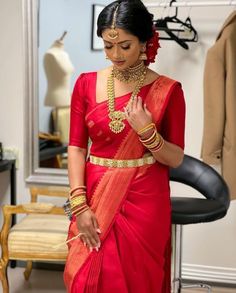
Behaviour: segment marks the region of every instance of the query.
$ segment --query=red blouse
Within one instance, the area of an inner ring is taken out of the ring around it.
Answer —
[[[107,122],[108,118],[107,101],[96,103],[96,89],[97,73],[95,72],[81,74],[78,78],[74,87],[71,104],[70,133],[69,145],[83,148],[87,148],[89,138],[92,140],[92,146],[89,153],[99,156],[108,157],[113,156],[111,149],[117,149],[122,139],[130,127],[127,121],[125,120],[126,125],[125,129],[119,134],[115,134],[110,130]],[[164,139],[183,148],[184,148],[185,111],[185,104],[183,92],[180,84],[178,83],[175,87],[171,95],[161,123],[158,128]],[[131,95],[130,93],[116,98],[116,109],[122,109],[127,103]],[[144,100],[152,84],[152,83],[142,87],[139,94]]]

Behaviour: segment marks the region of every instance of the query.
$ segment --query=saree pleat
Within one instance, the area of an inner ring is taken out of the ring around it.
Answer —
[[[99,251],[88,252],[87,248],[82,245],[80,239],[75,240],[70,246],[64,277],[68,292],[77,293],[100,293],[117,292],[142,293],[146,292],[165,293],[170,293],[170,276],[170,206],[168,176],[168,167],[158,164],[136,168],[107,168],[95,166],[87,162],[87,183],[89,204],[96,216],[102,233],[100,236],[102,245]],[[160,77],[152,86],[146,98],[146,103],[153,113],[154,119],[158,127],[172,90],[176,82],[165,77]],[[135,132],[131,129],[123,139],[114,156],[118,159],[139,158],[143,155],[145,150],[139,141]],[[74,218],[69,229],[69,238],[79,233]],[[92,177],[97,179],[92,181]]]

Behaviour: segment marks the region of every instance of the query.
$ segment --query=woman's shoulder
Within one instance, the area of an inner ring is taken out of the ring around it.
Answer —
[[[160,80],[164,81],[168,82],[167,81],[175,83],[176,81],[176,83],[180,83],[180,82],[170,77],[163,74],[157,73],[157,72],[150,69],[148,69],[147,80],[147,81],[151,82],[149,81],[153,81],[157,80],[156,81]]]
[[[75,87],[83,87],[89,84],[89,83],[94,81],[96,77],[96,72],[82,72],[84,73],[80,73],[77,78],[75,82]]]
[[[97,73],[98,72],[92,71],[90,72],[84,72],[80,73],[78,77],[77,76],[77,80],[87,80],[95,77]]]
[[[86,72],[81,73],[77,78],[77,81],[86,82],[88,82],[92,80],[93,81],[98,77],[96,76],[103,77],[107,77],[109,74],[111,70],[111,68],[109,67],[96,71]]]
[[[157,81],[160,76],[159,74],[152,70],[148,68],[144,84],[144,86],[149,85],[151,85]]]
[[[97,70],[97,74],[99,77],[106,78],[107,78],[110,73],[111,73],[112,67],[113,66],[109,66],[109,67],[104,68],[98,71]]]

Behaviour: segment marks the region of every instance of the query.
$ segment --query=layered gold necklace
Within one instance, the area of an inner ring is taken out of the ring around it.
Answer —
[[[144,82],[147,72],[147,68],[142,61],[141,63],[136,66],[123,71],[118,70],[117,68],[113,67],[112,71],[108,78],[107,84],[108,104],[109,117],[111,121],[109,122],[109,126],[112,132],[117,133],[115,134],[122,132],[125,127],[125,123],[123,121],[125,118],[125,113],[122,111],[115,111],[115,97],[114,78],[117,78],[119,81],[127,83],[137,81],[137,82],[131,96],[127,106],[131,103],[138,94]]]
[[[120,70],[115,67],[113,69],[113,73],[115,78],[122,82],[128,83],[132,82],[137,81],[141,78],[143,74],[146,69],[146,67],[143,62],[140,62],[137,66],[131,67],[125,70]]]

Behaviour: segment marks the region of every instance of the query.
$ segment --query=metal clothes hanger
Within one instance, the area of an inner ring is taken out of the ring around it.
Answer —
[[[189,48],[186,42],[195,42],[198,40],[198,36],[197,32],[193,26],[189,15],[184,22],[182,20],[178,18],[178,7],[175,7],[175,12],[174,16],[167,16],[163,18],[155,20],[154,21],[154,26],[156,27],[157,31],[164,31],[167,35],[167,37],[160,36],[160,39],[167,40],[172,40],[176,41],[179,45],[185,49]],[[170,3],[170,8],[175,1],[176,3],[176,0],[172,0]],[[174,24],[176,28],[172,28],[169,26]]]

